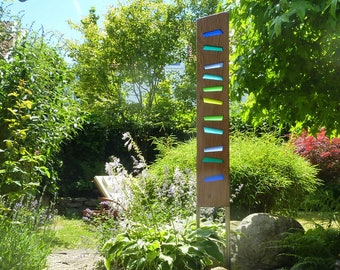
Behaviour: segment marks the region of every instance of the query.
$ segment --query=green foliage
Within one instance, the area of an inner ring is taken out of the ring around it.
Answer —
[[[197,228],[195,223],[181,224],[172,224],[172,226],[162,226],[148,227],[141,223],[136,223],[127,232],[119,234],[114,238],[106,242],[102,250],[105,260],[106,269],[179,269],[193,269],[191,270],[203,269],[207,266],[215,264],[223,265],[224,256],[223,255],[223,241],[219,239],[216,226],[204,224],[201,228]]]
[[[310,127],[315,131],[324,126],[328,131],[339,130],[340,124],[338,117],[339,106],[339,83],[340,55],[339,51],[340,15],[340,3],[336,0],[323,0],[319,1],[307,0],[288,1],[284,0],[269,1],[260,1],[242,0],[236,4],[232,1],[226,1],[231,14],[231,26],[233,30],[232,43],[236,45],[232,50],[231,60],[233,60],[231,86],[231,98],[240,100],[245,94],[249,94],[248,110],[246,115],[257,125],[264,119],[274,120],[279,118],[281,124],[285,124]]]
[[[314,229],[307,230],[305,233],[292,233],[290,234],[282,240],[281,245],[287,249],[287,255],[291,257],[294,261],[294,265],[290,270],[324,270],[333,269],[335,263],[338,258],[340,238],[340,230],[332,228],[325,229],[319,226]]]
[[[156,95],[161,93],[159,89],[159,84],[164,78],[164,68],[166,64],[172,64],[176,62],[176,51],[180,47],[182,23],[180,19],[181,11],[182,7],[180,5],[166,4],[161,1],[141,1],[132,1],[128,6],[121,6],[116,9],[111,9],[108,13],[106,20],[106,31],[107,35],[106,42],[111,49],[109,53],[111,58],[118,65],[117,69],[123,82],[126,84],[125,88],[130,89],[140,105],[150,109],[156,101]]]
[[[232,206],[243,208],[251,212],[279,212],[284,213],[297,211],[307,194],[314,192],[319,185],[316,176],[317,171],[304,159],[293,153],[293,150],[272,135],[264,135],[261,137],[257,137],[250,135],[235,133],[230,138],[230,169],[232,200]],[[165,167],[170,175],[173,174],[177,167],[181,172],[189,169],[195,172],[196,164],[196,140],[192,140],[168,151],[153,164],[151,165],[149,170],[151,174],[156,174],[159,179],[163,179]]]
[[[192,214],[195,198],[191,179],[185,179],[185,175],[179,173],[174,177],[175,181],[164,186],[158,186],[159,181],[149,176],[146,169],[145,161],[137,145],[129,133],[124,133],[125,146],[132,152],[134,161],[134,173],[136,177],[128,173],[117,158],[113,157],[111,162],[106,164],[106,171],[111,175],[123,178],[120,197],[116,200],[122,201],[117,215],[124,218],[122,229],[119,222],[114,223],[116,232],[109,232],[115,234],[115,237],[107,241],[103,246],[102,251],[107,269],[205,269],[205,265],[222,264],[224,259],[222,242],[219,238],[218,227],[210,224],[197,229],[194,222],[182,222],[186,218]],[[103,232],[108,232],[105,225]]]
[[[139,104],[139,110],[145,106],[149,111],[159,98],[164,98],[167,93],[162,84],[166,83],[165,78],[165,65],[179,62],[178,51],[181,47],[181,31],[183,24],[181,20],[182,5],[166,4],[161,1],[133,1],[127,5],[120,5],[116,8],[110,9],[106,15],[103,29],[99,29],[97,22],[98,18],[94,9],[90,10],[89,16],[82,20],[80,25],[72,25],[84,35],[85,41],[81,44],[70,42],[71,55],[77,62],[75,69],[80,79],[77,93],[97,107],[97,102],[111,104],[111,108],[117,107],[115,111],[122,117],[127,117],[125,112],[127,93]]]
[[[0,245],[0,269],[23,269],[28,270],[45,269],[47,261],[47,256],[51,253],[52,242],[54,237],[54,233],[51,228],[53,213],[53,208],[42,208],[39,202],[29,197],[18,201],[9,203],[4,197],[0,197],[0,233],[2,238]]]
[[[190,170],[195,171],[196,163],[196,139],[192,139],[186,142],[178,144],[176,147],[172,146],[166,148],[162,148],[164,144],[159,141],[160,144],[156,147],[160,150],[162,149],[156,161],[149,168],[149,172],[158,176],[158,177],[163,176],[165,172],[167,172],[172,175],[176,167],[181,171],[185,171],[186,168]]]
[[[57,175],[56,170],[60,164],[56,156],[63,140],[70,138],[81,122],[81,115],[77,104],[73,98],[70,91],[72,76],[58,48],[48,45],[44,36],[22,29],[18,26],[13,31],[4,33],[14,39],[8,50],[7,60],[4,58],[0,59],[0,71],[1,77],[0,88],[0,173],[2,180],[0,184],[0,194],[10,194],[14,196],[19,193],[34,192],[42,185],[47,185],[52,189],[56,188]],[[17,22],[2,18],[4,10],[0,9],[0,18],[5,21],[8,29]]]
[[[283,145],[283,142],[272,135],[264,135],[259,138],[251,135],[245,136],[237,134],[231,137],[230,142],[230,165],[231,191],[239,190],[237,195],[233,202],[237,206],[245,207],[252,212],[294,212],[298,210],[306,195],[315,191],[318,186],[318,181],[316,177],[317,170],[302,158],[296,155],[287,145]]]

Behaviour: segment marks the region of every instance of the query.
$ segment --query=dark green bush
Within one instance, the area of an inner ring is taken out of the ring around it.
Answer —
[[[232,201],[232,206],[244,209],[248,212],[276,212],[285,213],[297,211],[300,205],[303,201],[306,195],[316,190],[318,183],[316,176],[317,171],[305,160],[297,155],[286,145],[280,140],[273,135],[265,135],[261,137],[256,137],[252,135],[235,133],[230,138],[230,169]],[[165,169],[171,176],[177,167],[182,171],[189,169],[195,172],[196,164],[196,140],[192,140],[184,144],[180,144],[177,148],[171,148],[158,159],[150,168],[150,173],[158,176],[160,182],[163,178]]]

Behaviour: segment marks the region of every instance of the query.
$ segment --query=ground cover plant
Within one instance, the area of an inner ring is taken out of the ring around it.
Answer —
[[[88,248],[92,248],[94,249],[98,247],[98,235],[96,231],[92,227],[85,223],[79,218],[65,218],[67,217],[57,215],[54,218],[52,227],[55,231],[54,240],[53,238],[52,244],[53,250],[67,249]]]
[[[53,208],[49,207],[45,208],[41,206],[40,202],[30,197],[25,197],[20,200],[9,202],[5,196],[0,196],[0,233],[1,237],[0,248],[0,269],[21,269],[30,270],[43,269],[46,267],[47,257],[50,254],[54,237],[54,233],[51,227],[53,215]]]
[[[294,265],[290,270],[321,270],[336,269],[334,265],[339,255],[340,231],[339,227],[337,228],[324,228],[318,224],[315,228],[307,230],[306,232],[299,232],[291,233],[282,241],[281,245],[287,249],[287,255],[294,261]]]
[[[105,265],[107,269],[163,269],[193,269],[198,270],[210,265],[223,263],[224,259],[223,250],[223,242],[218,235],[216,225],[204,225],[198,229],[194,222],[178,225],[179,223],[168,225],[156,225],[149,227],[139,223],[134,225],[127,231],[106,242],[102,250],[105,257]]]

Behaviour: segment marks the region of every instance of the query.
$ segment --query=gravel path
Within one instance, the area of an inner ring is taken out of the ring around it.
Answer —
[[[55,251],[50,254],[48,258],[48,265],[47,270],[91,270],[104,269],[98,267],[102,258],[96,250],[86,249],[74,249],[72,250],[67,250]]]

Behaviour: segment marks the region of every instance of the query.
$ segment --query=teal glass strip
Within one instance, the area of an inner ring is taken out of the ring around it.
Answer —
[[[223,160],[219,158],[204,157],[202,161],[204,163],[217,163],[222,164],[223,162]]]
[[[203,77],[203,79],[208,80],[210,80],[223,81],[223,77],[221,76],[209,74],[204,74]]]
[[[223,133],[224,133],[222,129],[217,129],[208,127],[204,127],[204,133],[209,134],[219,135],[223,135]]]
[[[221,115],[215,115],[211,116],[204,116],[204,121],[223,121],[223,116]]]
[[[224,64],[223,62],[218,62],[220,63],[217,63],[206,65],[204,67],[205,70],[215,69],[222,68]]]
[[[215,30],[204,32],[203,35],[204,38],[209,37],[221,35],[223,34],[223,31],[220,29],[215,29]]]
[[[218,152],[222,152],[223,150],[223,146],[213,146],[215,147],[210,147],[204,148],[204,153]]]
[[[223,52],[223,47],[217,46],[208,45],[204,45],[203,47],[203,51],[210,51],[219,52]]]
[[[205,87],[203,88],[203,92],[219,92],[223,91],[223,86],[212,86],[210,87]]]
[[[217,174],[219,175],[208,176],[210,177],[204,177],[204,182],[213,182],[220,181],[224,180],[224,176],[221,174]]]

